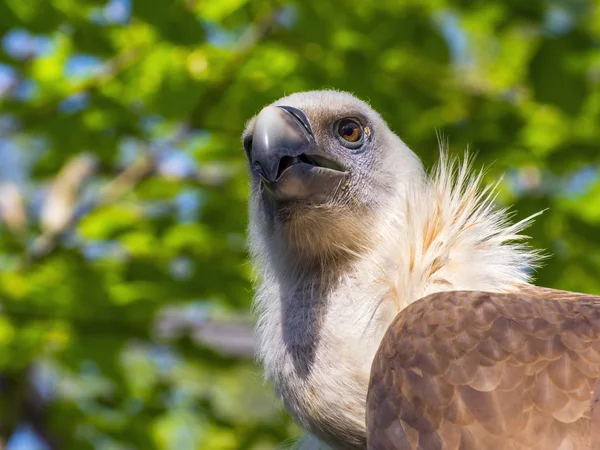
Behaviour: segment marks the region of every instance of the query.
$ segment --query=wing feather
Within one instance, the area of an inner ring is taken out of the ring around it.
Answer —
[[[573,449],[590,450],[600,448],[600,408],[595,408],[600,399],[600,297],[522,285],[518,292],[498,293],[459,291],[433,294],[414,303],[401,312],[386,332],[373,363],[367,403],[368,448],[374,450],[402,449],[423,450],[554,450]]]

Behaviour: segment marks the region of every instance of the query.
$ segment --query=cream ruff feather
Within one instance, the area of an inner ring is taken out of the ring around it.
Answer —
[[[442,148],[439,164],[429,175],[424,172],[406,188],[406,180],[398,180],[397,193],[382,206],[371,231],[352,263],[327,276],[310,279],[298,277],[296,270],[281,270],[287,261],[265,258],[271,244],[260,237],[255,223],[250,228],[252,252],[259,271],[255,308],[259,318],[257,329],[259,358],[264,365],[267,379],[274,383],[288,410],[305,429],[318,437],[301,440],[297,447],[307,450],[326,448],[325,443],[336,445],[335,435],[349,434],[349,444],[338,448],[360,448],[365,432],[365,403],[371,363],[383,334],[398,312],[417,299],[434,292],[456,290],[510,291],[530,280],[531,270],[537,266],[542,256],[524,245],[522,232],[538,214],[511,225],[508,211],[494,206],[497,185],[482,187],[482,172],[475,173],[467,156],[462,163],[450,159]],[[311,371],[303,373],[299,355],[309,347],[312,352]]]
[[[483,172],[474,173],[470,158],[466,155],[462,163],[449,159],[446,152],[442,151],[439,163],[427,178],[421,189],[410,189],[405,199],[397,198],[398,203],[405,202],[405,206],[397,209],[397,214],[390,227],[398,233],[394,240],[384,238],[392,230],[383,230],[381,241],[385,246],[394,241],[394,252],[389,260],[385,261],[382,281],[390,286],[388,299],[394,302],[396,314],[413,301],[434,292],[465,289],[470,290],[503,291],[511,290],[516,285],[530,282],[531,269],[536,268],[542,256],[521,243],[528,237],[519,233],[529,226],[538,213],[511,225],[509,210],[494,207],[498,183],[482,187]]]

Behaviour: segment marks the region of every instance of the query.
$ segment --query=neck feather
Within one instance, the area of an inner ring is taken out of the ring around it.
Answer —
[[[396,199],[397,204],[390,222],[385,224],[380,242],[382,247],[374,253],[386,256],[373,264],[373,277],[388,285],[390,301],[394,303],[397,313],[414,300],[435,292],[461,289],[469,290],[506,291],[531,281],[532,271],[538,266],[543,256],[523,243],[527,236],[520,233],[530,225],[538,213],[511,225],[510,220],[512,215],[507,209],[494,206],[498,184],[482,186],[483,172],[474,172],[468,154],[462,162],[450,158],[442,151],[440,161],[431,173],[426,176],[421,186],[410,190],[401,198]],[[393,244],[389,242],[394,231],[395,237]],[[383,248],[391,248],[387,253]]]
[[[540,254],[524,246],[521,233],[534,219],[535,215],[514,224],[509,223],[510,216],[507,210],[494,207],[496,185],[482,187],[482,172],[473,174],[469,157],[459,163],[442,152],[440,162],[430,174],[423,174],[409,189],[401,188],[398,195],[390,200],[373,230],[369,248],[329,273],[326,267],[308,277],[281,269],[287,263],[273,258],[257,239],[254,243],[261,279],[255,301],[258,317],[259,357],[264,364],[267,377],[273,380],[288,409],[304,427],[330,443],[346,435],[342,448],[362,448],[364,435],[364,409],[371,362],[381,337],[397,313],[413,301],[433,292],[462,289],[469,290],[507,291],[530,281],[531,271],[540,262]]]

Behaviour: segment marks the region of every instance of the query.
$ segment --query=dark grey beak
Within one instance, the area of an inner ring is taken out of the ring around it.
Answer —
[[[249,156],[252,168],[259,174],[265,191],[277,201],[284,202],[298,200],[321,202],[330,197],[348,175],[339,164],[324,156],[318,151],[309,120],[302,110],[288,106],[267,106],[257,115],[252,137],[252,147]]]
[[[275,182],[286,167],[286,162],[290,162],[304,153],[311,151],[314,146],[314,136],[311,130],[308,120],[303,112],[295,108],[285,106],[281,107],[269,106],[262,110],[257,118],[254,130],[251,156],[253,165],[267,182]]]

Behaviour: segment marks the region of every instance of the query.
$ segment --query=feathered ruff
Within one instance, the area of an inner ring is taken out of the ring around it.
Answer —
[[[366,398],[370,364],[383,334],[398,312],[415,300],[434,292],[461,289],[468,290],[511,291],[530,281],[532,270],[539,265],[543,255],[523,244],[525,237],[521,233],[539,213],[513,224],[508,210],[494,205],[498,183],[483,187],[483,171],[474,172],[469,155],[462,161],[450,158],[442,147],[439,162],[429,174],[422,172],[415,179],[398,181],[397,195],[382,203],[380,212],[368,240],[360,247],[366,249],[344,273],[338,275],[338,284],[303,291],[306,296],[312,291],[326,292],[326,298],[306,299],[317,304],[328,304],[326,317],[321,318],[320,339],[310,378],[303,381],[296,376],[283,336],[282,299],[293,298],[298,294],[296,281],[287,277],[281,278],[265,258],[268,244],[255,237],[252,249],[260,270],[261,282],[254,303],[259,319],[257,327],[258,356],[264,366],[267,378],[273,380],[281,394],[288,399],[288,408],[303,425],[344,422],[364,427],[364,404],[360,399]],[[286,329],[289,338],[304,344],[306,324],[294,322],[293,329]],[[328,448],[311,436],[297,444],[303,450]],[[299,307],[298,311],[287,311],[295,317],[304,317],[308,311]],[[285,304],[283,309],[306,303],[294,300]],[[338,359],[330,355],[345,355]],[[287,262],[283,260],[279,264],[284,267]]]
[[[513,224],[509,223],[513,215],[508,208],[499,208],[495,204],[499,182],[483,186],[484,170],[474,171],[470,154],[466,153],[463,161],[450,157],[442,145],[439,162],[425,178],[420,186],[413,186],[401,197],[395,199],[397,206],[391,224],[387,224],[384,232],[389,235],[380,239],[384,246],[390,247],[390,230],[396,233],[393,251],[379,268],[397,312],[419,298],[434,292],[463,289],[469,290],[508,291],[516,289],[520,285],[530,283],[533,270],[538,268],[545,255],[539,251],[532,249],[522,242],[530,237],[521,234],[543,210]]]

